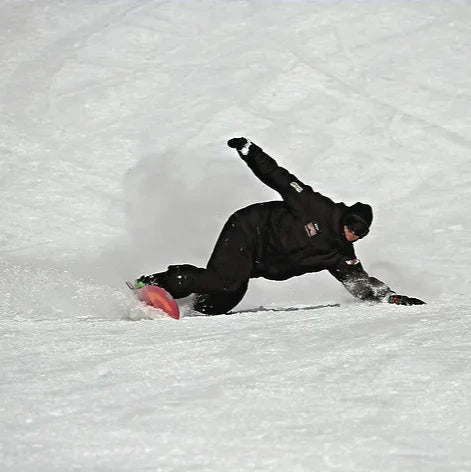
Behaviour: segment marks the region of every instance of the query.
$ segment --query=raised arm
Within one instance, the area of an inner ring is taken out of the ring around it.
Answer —
[[[302,214],[307,205],[307,200],[312,198],[314,193],[311,187],[305,184],[283,167],[279,166],[276,161],[267,154],[259,147],[245,138],[234,138],[228,141],[228,146],[237,150],[240,156],[259,179],[268,186],[278,192],[288,205],[290,209],[294,212]]]
[[[369,276],[359,261],[345,261],[334,270],[328,270],[332,275],[343,284],[344,287],[355,297],[364,301],[377,302],[383,302],[401,305],[417,305],[426,304],[422,300],[415,298],[397,294],[384,283],[377,278]]]

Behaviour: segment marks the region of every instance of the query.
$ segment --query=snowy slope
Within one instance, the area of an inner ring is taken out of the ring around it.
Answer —
[[[0,5],[0,242],[0,364],[1,471],[123,470],[202,471],[230,470],[471,471],[471,318],[470,313],[471,205],[471,3],[467,1],[206,1],[174,2],[118,0],[97,2],[4,0]],[[354,301],[329,274],[310,275],[281,283],[255,280],[240,307],[342,303],[341,307],[302,311],[184,318],[178,322],[153,316],[128,295],[122,281],[181,262],[203,265],[228,214],[252,202],[279,198],[262,185],[224,143],[232,136],[248,136],[302,180],[339,202],[369,201],[376,211],[372,234],[356,246],[365,268],[400,292],[428,300],[424,307],[371,306]]]

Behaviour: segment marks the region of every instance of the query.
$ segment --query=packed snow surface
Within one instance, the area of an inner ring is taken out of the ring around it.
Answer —
[[[0,467],[2,471],[353,471],[471,471],[471,115],[471,2],[465,0],[421,1],[130,1],[3,0],[0,5],[0,268],[0,425]],[[357,254],[370,274],[388,283],[397,292],[425,299],[428,305],[416,307],[365,304],[351,298],[330,274],[312,274],[285,282],[254,281],[240,308],[342,304],[338,307],[212,317],[194,316],[187,301],[182,303],[183,318],[177,322],[138,304],[122,282],[178,262],[204,265],[226,217],[241,206],[280,197],[256,179],[225,141],[233,136],[248,136],[303,181],[336,201],[372,203],[376,215],[370,236],[357,243]]]

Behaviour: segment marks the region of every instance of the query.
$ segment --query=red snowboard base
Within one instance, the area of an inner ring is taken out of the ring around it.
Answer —
[[[179,319],[180,315],[179,308],[176,302],[170,294],[163,289],[163,288],[151,285],[144,286],[143,288],[134,288],[132,283],[126,282],[127,286],[132,289],[138,299],[155,308],[161,310],[174,319]]]

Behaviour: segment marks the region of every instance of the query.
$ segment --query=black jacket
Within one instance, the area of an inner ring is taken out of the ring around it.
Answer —
[[[348,207],[343,203],[337,203],[315,191],[279,165],[259,147],[251,144],[248,155],[239,154],[258,178],[268,186],[280,193],[284,201],[277,201],[254,204],[237,212],[246,233],[251,237],[256,249],[256,258],[252,277],[262,277],[274,280],[284,280],[307,273],[328,270],[335,278],[339,280],[352,295],[363,300],[380,301],[394,292],[387,285],[375,278],[369,276],[356,258],[353,244],[344,238],[342,218]]]

